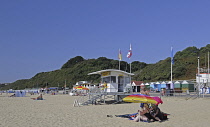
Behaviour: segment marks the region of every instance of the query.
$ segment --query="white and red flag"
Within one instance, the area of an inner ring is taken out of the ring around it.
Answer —
[[[127,56],[129,59],[132,55],[132,51],[131,44],[130,45],[130,50],[128,52]]]

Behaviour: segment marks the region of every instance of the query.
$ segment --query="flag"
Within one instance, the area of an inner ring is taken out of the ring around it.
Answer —
[[[129,59],[132,55],[132,52],[131,45],[130,43],[130,50],[128,52],[127,56]]]
[[[122,54],[120,48],[119,50],[118,59],[121,60],[122,60]]]
[[[174,64],[174,60],[173,53],[173,47],[171,47],[171,63]]]

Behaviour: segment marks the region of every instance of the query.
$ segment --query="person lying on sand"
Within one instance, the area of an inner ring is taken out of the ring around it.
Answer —
[[[37,100],[43,100],[42,94],[39,94],[41,95],[36,98],[32,98],[30,99]]]
[[[17,95],[14,94],[10,96],[8,97],[15,97]]]

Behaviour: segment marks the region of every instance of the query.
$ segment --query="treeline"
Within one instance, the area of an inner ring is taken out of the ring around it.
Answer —
[[[48,72],[42,72],[37,74],[30,79],[25,79],[16,81],[12,83],[1,88],[2,89],[22,89],[26,88],[47,87],[63,87],[66,81],[66,86],[71,88],[76,82],[81,81],[90,81],[96,84],[100,82],[100,75],[87,75],[88,73],[105,69],[119,69],[119,61],[117,60],[109,59],[105,57],[100,57],[96,59],[85,59],[81,56],[77,56],[72,58],[65,63],[60,69]],[[173,73],[173,79],[178,80],[182,80],[195,79],[197,67],[197,59],[200,55],[200,67],[207,67],[207,54],[210,49],[210,43],[206,46],[199,49],[195,47],[188,47],[182,51],[178,51],[174,56]],[[132,78],[132,80],[145,81],[143,82],[158,81],[166,81],[170,80],[171,70],[171,58],[166,58],[165,60],[161,60],[154,64],[148,64],[143,62],[135,61],[131,62],[132,68],[132,72],[135,74]],[[129,65],[126,61],[121,61],[121,70],[129,72]]]
[[[119,61],[117,60],[109,59],[105,57],[100,57],[97,59],[85,59],[81,56],[77,56],[69,60],[58,70],[47,72],[42,72],[37,74],[33,77],[31,79],[27,79],[19,80],[9,85],[4,87],[4,89],[22,89],[27,88],[48,87],[63,87],[66,82],[67,87],[73,88],[72,87],[76,82],[81,81],[90,81],[93,83],[99,83],[100,81],[100,75],[86,75],[89,73],[105,69],[118,69],[119,67]],[[147,64],[142,62],[134,61],[132,64],[133,68],[132,69],[133,72],[138,70],[141,68],[143,69]],[[129,69],[129,65],[126,61],[121,61],[121,70],[128,71]]]
[[[207,68],[208,66],[208,53],[210,50],[210,44],[209,44],[205,47],[203,47],[199,49],[193,46],[194,47],[189,47],[185,49],[182,51],[178,51],[174,56],[174,63],[172,67],[173,69],[172,75],[174,80],[186,80],[195,79],[196,77],[198,62],[198,57],[200,57],[200,67],[203,68]],[[155,81],[166,81],[170,80],[171,76],[171,59],[170,57],[153,64],[149,65],[144,68],[143,70],[135,72],[135,76],[133,78],[134,80],[138,80],[146,82]]]

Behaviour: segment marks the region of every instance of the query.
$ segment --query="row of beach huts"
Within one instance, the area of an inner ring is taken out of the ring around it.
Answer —
[[[194,92],[195,90],[195,83],[194,83],[191,81],[184,80],[182,81],[173,81],[171,84],[171,81],[159,81],[155,82],[145,83],[141,81],[132,81],[132,86],[133,92],[138,92],[143,88],[145,88],[151,91],[161,92],[160,91],[162,90],[160,89],[168,90],[172,89],[177,92],[186,92],[188,90],[190,92]]]

